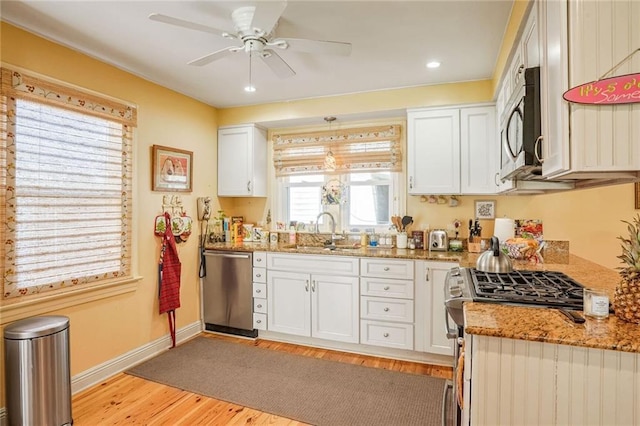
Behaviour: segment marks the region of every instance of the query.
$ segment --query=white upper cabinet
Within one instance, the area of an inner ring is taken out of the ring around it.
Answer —
[[[465,194],[491,194],[495,192],[494,170],[496,170],[498,143],[495,108],[494,106],[484,106],[482,107],[464,108],[460,109],[461,135],[461,148],[460,152],[461,164],[461,181],[460,193]]]
[[[635,0],[603,0],[595,1],[576,0],[571,2],[563,1],[538,1],[536,5],[539,19],[542,57],[541,63],[543,156],[543,177],[578,179],[612,179],[638,176],[640,163],[640,104],[605,106],[570,104],[562,99],[562,94],[570,88],[599,79],[640,45],[640,4]],[[636,55],[622,65],[610,76],[627,74],[640,71],[640,55]]]
[[[408,189],[409,194],[483,194],[496,192],[493,177],[498,142],[495,127],[495,105],[490,106],[414,109],[408,111],[407,137]]]
[[[253,125],[244,125],[242,126],[224,127],[218,129],[218,196],[241,197],[267,197],[267,149],[266,130]]]

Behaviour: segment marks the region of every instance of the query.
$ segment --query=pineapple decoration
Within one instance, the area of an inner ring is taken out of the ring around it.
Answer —
[[[614,300],[614,307],[616,316],[625,321],[636,323],[640,323],[640,214],[632,222],[622,221],[627,224],[628,233],[628,238],[618,237],[622,242],[622,255],[616,257],[622,260],[625,266],[620,268],[621,280],[615,289]]]

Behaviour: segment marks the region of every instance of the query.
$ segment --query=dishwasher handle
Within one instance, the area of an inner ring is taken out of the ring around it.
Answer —
[[[247,254],[227,253],[219,253],[208,251],[207,250],[204,254],[205,256],[214,257],[232,258],[243,259],[249,259],[251,258],[251,254]]]

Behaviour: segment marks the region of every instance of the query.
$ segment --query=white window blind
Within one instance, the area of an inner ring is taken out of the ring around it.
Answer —
[[[2,69],[3,128],[1,157],[8,172],[1,177],[5,222],[1,237],[5,240],[2,266],[5,278],[3,296],[8,298],[92,282],[104,281],[130,275],[131,257],[130,225],[131,221],[131,123],[135,125],[135,110],[125,105],[116,105],[111,101],[15,72]]]
[[[307,174],[325,173],[325,160],[329,152],[335,159],[336,164],[335,173],[341,173],[385,170],[395,172],[402,172],[401,131],[402,127],[398,125],[386,125],[373,127],[349,128],[332,131],[306,132],[282,134],[276,134],[272,135],[274,154],[274,165],[277,177]]]

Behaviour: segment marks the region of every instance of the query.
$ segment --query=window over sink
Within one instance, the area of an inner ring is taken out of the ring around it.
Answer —
[[[276,172],[278,191],[277,220],[288,224],[295,222],[309,225],[317,220],[318,215],[323,212],[330,212],[336,220],[336,229],[354,232],[373,229],[386,230],[391,225],[390,217],[399,211],[404,201],[403,196],[404,192],[402,172],[401,139],[402,129],[400,125],[381,125],[372,127],[344,128],[336,131],[300,132],[293,134],[274,134],[272,138],[274,143],[274,165]]]

